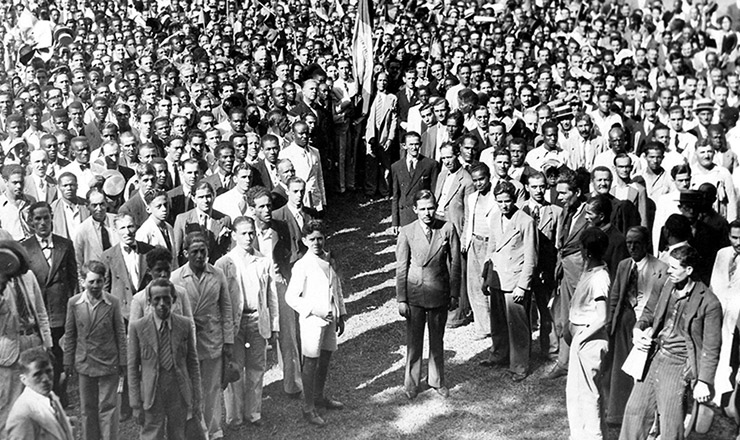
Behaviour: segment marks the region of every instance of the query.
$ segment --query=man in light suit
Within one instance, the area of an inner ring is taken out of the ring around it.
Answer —
[[[19,363],[21,367],[20,381],[25,387],[23,392],[14,403],[8,417],[4,432],[5,436],[8,440],[74,440],[75,438],[69,419],[63,409],[58,397],[52,392],[53,374],[53,367],[49,354],[39,347],[26,350],[21,353]]]
[[[491,228],[486,261],[491,261],[487,273],[486,288],[491,296],[491,309],[492,347],[490,359],[482,365],[508,364],[512,375],[512,380],[516,382],[522,381],[528,375],[531,337],[529,320],[532,280],[537,263],[537,229],[532,218],[516,206],[516,188],[511,182],[500,180],[493,191],[499,210],[493,214],[490,222]],[[505,327],[498,331],[493,329],[497,327]]]
[[[33,273],[28,270],[28,258],[24,249],[17,241],[0,241],[0,289],[0,295],[4,298],[0,303],[0,386],[3,391],[0,395],[0,429],[3,429],[13,402],[21,394],[22,384],[16,379],[21,367],[18,361],[20,353],[29,348],[42,346],[47,350],[51,350],[53,344],[46,310],[40,288]]]
[[[49,162],[47,153],[43,150],[35,150],[30,153],[30,166],[31,174],[25,177],[24,192],[27,195],[38,201],[43,201],[50,203],[56,200],[58,196],[57,192],[56,181],[47,174]]]
[[[297,317],[295,312],[287,303],[285,297],[288,281],[291,275],[291,236],[288,225],[283,221],[278,221],[273,210],[270,195],[263,186],[250,189],[247,195],[247,200],[254,213],[256,236],[253,246],[272,262],[272,270],[273,286],[278,298],[278,314],[279,318],[278,351],[282,363],[283,377],[283,390],[287,394],[296,398],[301,392],[303,387],[302,383],[300,359],[297,340]],[[302,200],[302,196],[296,195],[294,200]],[[284,210],[282,214],[287,214]]]
[[[490,233],[490,217],[499,209],[491,190],[490,173],[489,167],[481,162],[471,167],[471,175],[475,192],[469,196],[465,204],[465,211],[464,231],[462,236],[461,245],[462,252],[466,254],[466,280],[468,296],[473,314],[475,325],[475,340],[487,338],[491,333],[490,320],[490,307],[489,298],[483,293],[483,280],[482,275]]]
[[[438,158],[438,152],[439,148],[447,139],[446,120],[449,113],[449,103],[443,98],[436,98],[429,103],[432,105],[435,117],[437,122],[430,127],[426,131],[422,133],[422,145],[421,149],[422,155],[436,161]],[[471,137],[477,140],[475,136],[471,135]],[[479,150],[476,147],[476,152]]]
[[[435,220],[436,201],[432,192],[428,190],[421,190],[414,197],[414,208],[419,220],[400,228],[396,250],[397,267],[396,278],[396,289],[400,315],[406,318],[407,336],[407,353],[404,386],[405,395],[411,400],[418,395],[421,378],[423,346],[425,327],[428,321],[430,351],[428,384],[444,398],[450,396],[444,378],[444,349],[443,338],[448,311],[458,307],[458,300],[461,268],[460,263],[460,247],[457,233],[452,225]]]
[[[302,231],[305,224],[309,221],[317,218],[317,213],[303,205],[303,201],[305,190],[305,182],[297,176],[292,178],[288,182],[288,202],[285,206],[273,212],[273,220],[280,222],[288,229],[290,242],[289,246],[290,250],[289,265],[290,267],[304,255],[306,251],[306,247],[302,240],[303,235]]]
[[[266,368],[267,340],[278,341],[279,326],[278,301],[272,277],[272,262],[253,247],[256,237],[255,221],[251,218],[242,216],[236,219],[233,226],[232,237],[236,245],[231,251],[216,262],[215,266],[223,271],[228,281],[232,304],[234,323],[240,323],[235,335],[235,358],[240,370],[240,379],[228,385],[224,393],[226,405],[226,422],[234,427],[242,424],[245,419],[254,425],[262,425],[261,412],[263,381]]]
[[[88,196],[88,203],[87,208],[90,216],[84,220],[80,226],[79,231],[74,240],[74,249],[78,267],[88,261],[93,260],[102,261],[104,252],[118,244],[119,238],[114,226],[115,215],[107,212],[108,205],[105,194],[97,190],[92,190]]]
[[[152,306],[154,312],[132,322],[129,330],[128,349],[128,363],[129,399],[133,408],[137,413],[137,420],[141,426],[140,435],[141,440],[157,440],[166,437],[171,440],[185,440],[186,420],[194,417],[196,421],[201,419],[201,376],[196,347],[195,329],[191,321],[187,318],[170,313],[174,300],[174,285],[167,280],[157,278],[147,290],[149,302]]]
[[[112,247],[103,253],[103,262],[107,269],[105,280],[105,290],[115,297],[119,299],[124,320],[128,323],[129,313],[133,295],[144,288],[150,282],[145,256],[153,247],[147,243],[137,241],[135,237],[138,228],[131,216],[127,214],[119,214],[115,220],[115,225],[120,241],[118,245]]]
[[[420,155],[421,140],[419,134],[414,132],[407,132],[404,137],[404,148],[406,152],[405,157],[394,163],[391,168],[393,186],[392,195],[392,226],[397,234],[398,228],[413,222],[415,218],[413,207],[413,199],[416,193],[422,189],[433,190],[437,173],[437,163],[433,160]]]
[[[208,240],[209,254],[210,261],[214,262],[228,251],[230,244],[229,236],[231,224],[230,217],[212,208],[215,197],[215,192],[213,188],[208,182],[202,181],[195,186],[192,196],[195,208],[177,215],[174,226],[174,253],[178,254],[180,263],[184,263],[187,258],[184,254],[184,237],[191,232],[202,232]]]
[[[607,310],[608,314],[607,323],[610,345],[606,362],[605,380],[606,390],[605,397],[606,421],[611,424],[621,424],[626,404],[635,381],[621,369],[632,348],[633,327],[651,298],[659,295],[667,279],[667,265],[648,253],[650,234],[647,228],[639,226],[630,229],[626,236],[626,243],[630,256],[619,263],[612,284]]]
[[[398,125],[397,104],[397,97],[387,92],[388,84],[388,75],[384,71],[376,75],[377,92],[369,111],[365,132],[366,152],[366,165],[365,194],[370,197],[374,197],[377,191],[382,197],[387,197],[389,193],[389,182],[391,163],[391,154],[390,149],[395,139]]]
[[[52,209],[53,229],[56,234],[74,241],[81,224],[89,215],[85,200],[77,196],[78,186],[77,177],[70,172],[64,172],[58,177],[59,198],[51,204]]]
[[[289,159],[293,165],[297,176],[303,179],[306,183],[306,194],[304,200],[306,206],[319,212],[323,211],[327,204],[326,193],[323,174],[321,154],[318,149],[309,144],[309,127],[304,121],[298,121],[293,124],[293,134],[294,138],[293,142],[281,151],[279,155],[279,159]]]
[[[43,296],[49,318],[53,343],[54,365],[54,391],[66,403],[66,388],[60,387],[59,378],[63,367],[60,340],[64,334],[64,328],[67,311],[67,302],[70,297],[77,293],[78,287],[77,269],[74,250],[71,241],[52,233],[52,226],[51,209],[48,203],[43,201],[33,204],[29,209],[29,225],[35,234],[20,242],[29,255],[29,268],[35,275]]]
[[[469,197],[475,190],[470,175],[461,165],[459,159],[459,146],[455,144],[445,144],[441,149],[441,160],[443,165],[434,190],[435,198],[439,201],[435,217],[440,220],[452,223],[459,235],[463,234],[463,224],[465,216],[465,203]],[[466,324],[470,312],[470,305],[467,292],[466,273],[465,269],[466,265],[465,258],[463,254],[461,282],[460,303],[458,308],[449,314],[447,326],[452,328]]]
[[[64,368],[68,378],[75,372],[78,374],[83,439],[88,440],[100,439],[113,440],[117,439],[119,434],[120,403],[117,391],[119,382],[124,377],[127,363],[126,348],[126,332],[119,299],[103,291],[106,268],[101,262],[92,260],[84,264],[81,269],[85,291],[69,299],[66,319],[64,343]]]
[[[556,187],[559,201],[563,204],[563,210],[558,220],[558,234],[556,244],[558,255],[555,281],[557,285],[556,295],[552,303],[551,311],[559,341],[558,359],[552,370],[548,373],[547,378],[552,379],[567,375],[570,348],[564,337],[564,333],[569,324],[570,300],[582,273],[583,267],[583,259],[581,254],[580,235],[588,226],[585,210],[585,195],[588,190],[588,176],[569,170],[563,170],[558,177]]]
[[[172,274],[171,279],[174,285],[185,288],[191,304],[196,330],[197,351],[202,377],[202,390],[203,396],[201,407],[209,438],[218,438],[223,436],[221,425],[221,388],[223,364],[231,361],[234,338],[232,305],[227,281],[222,271],[208,263],[208,239],[201,231],[190,232],[185,238],[184,247],[188,262]]]
[[[711,288],[721,303],[723,311],[722,338],[722,343],[717,371],[715,378],[715,401],[721,408],[723,395],[732,392],[735,385],[731,380],[732,369],[730,362],[733,350],[733,336],[740,311],[740,297],[737,293],[737,287],[740,282],[740,270],[737,270],[740,263],[740,220],[735,219],[729,225],[729,236],[730,245],[719,250],[715,260],[711,276]]]
[[[547,189],[547,180],[544,174],[536,171],[529,175],[526,182],[530,197],[521,210],[532,217],[538,230],[537,268],[532,281],[532,289],[539,317],[540,353],[542,357],[549,358],[558,354],[558,340],[553,327],[552,316],[548,306],[555,287],[555,271],[557,256],[555,244],[558,233],[558,221],[563,209],[544,200]]]

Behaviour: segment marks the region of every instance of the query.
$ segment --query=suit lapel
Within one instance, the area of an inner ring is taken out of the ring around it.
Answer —
[[[49,271],[47,280],[47,284],[50,282],[53,275],[59,268],[62,262],[66,249],[64,243],[63,243],[52,235],[51,237],[53,245],[51,262],[51,266]]]
[[[518,221],[519,212],[516,212],[512,218],[507,222],[506,226],[501,228],[501,238],[496,240],[497,243],[496,248],[497,251],[504,247],[513,238],[517,231],[516,224]],[[495,217],[503,219],[503,213],[499,216]]]
[[[424,265],[428,264],[433,257],[436,253],[439,248],[439,242],[442,238],[442,234],[440,230],[434,227],[434,223],[431,228],[432,236],[430,241],[427,241],[426,235],[420,223],[417,228],[420,234],[420,240],[427,248],[425,252],[426,258],[425,256]]]
[[[159,350],[158,337],[158,330],[156,327],[156,322],[154,318],[153,312],[149,316],[147,324],[144,326],[144,330],[146,338],[151,344],[151,345],[157,355]]]

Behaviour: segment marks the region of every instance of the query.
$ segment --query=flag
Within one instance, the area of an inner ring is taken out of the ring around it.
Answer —
[[[367,114],[370,106],[370,98],[372,87],[373,65],[374,61],[373,52],[372,29],[370,19],[369,0],[359,0],[357,7],[357,17],[355,23],[352,42],[353,62],[353,67],[355,75],[355,79],[358,83],[358,87],[361,91],[361,95],[363,99],[363,114]]]
[[[341,0],[335,0],[335,12],[337,13],[338,17],[343,17],[345,14],[345,12],[342,5]]]

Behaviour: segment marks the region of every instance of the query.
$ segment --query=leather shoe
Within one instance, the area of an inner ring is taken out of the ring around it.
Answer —
[[[418,391],[414,389],[415,390],[404,389],[404,393],[406,397],[410,400],[412,400],[417,397],[418,393]]]
[[[327,398],[315,399],[315,406],[329,410],[340,410],[344,408],[344,404],[341,402]]]
[[[486,359],[479,362],[480,367],[481,366],[488,367],[503,366],[508,364],[508,359]]]
[[[439,387],[434,389],[441,397],[445,398],[445,399],[449,397],[449,391],[447,387],[443,386]]]
[[[315,409],[310,411],[303,411],[303,416],[310,424],[318,426],[323,426],[327,423],[316,413]]]
[[[544,379],[551,380],[568,375],[568,370],[558,365],[555,365],[547,374]]]
[[[527,376],[527,374],[525,373],[513,373],[512,376],[512,381],[515,382],[520,382],[524,380]]]
[[[251,425],[255,427],[260,427],[264,425],[263,419],[260,418],[250,422]]]

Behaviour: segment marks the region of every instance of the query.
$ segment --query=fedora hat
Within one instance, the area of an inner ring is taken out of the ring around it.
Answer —
[[[684,190],[686,191],[681,191],[679,197],[678,202],[680,203],[697,204],[701,204],[705,202],[705,196],[703,192],[696,190]]]
[[[714,106],[714,102],[710,99],[703,98],[705,99],[700,99],[695,102],[693,110],[696,113],[707,110],[710,111],[714,112],[715,108]]]

